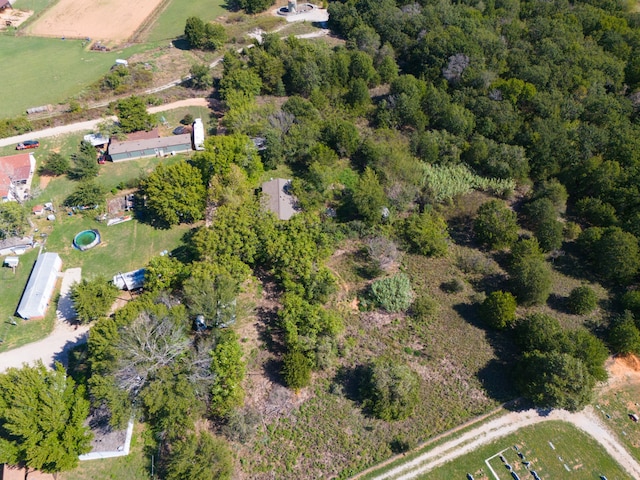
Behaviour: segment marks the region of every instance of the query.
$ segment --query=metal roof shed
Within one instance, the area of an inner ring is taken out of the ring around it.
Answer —
[[[37,260],[28,281],[17,310],[18,315],[24,319],[39,318],[45,317],[44,316],[55,287],[58,275],[61,270],[62,265],[62,261],[57,253],[48,252],[40,255]]]

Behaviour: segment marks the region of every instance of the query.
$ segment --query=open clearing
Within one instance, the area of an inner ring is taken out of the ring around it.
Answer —
[[[139,0],[135,2],[135,6],[127,0],[111,0],[96,2],[88,2],[84,0],[60,0],[27,29],[28,34],[38,36],[77,38],[83,38],[88,37],[100,41],[117,43],[126,41],[158,7],[163,0]]]

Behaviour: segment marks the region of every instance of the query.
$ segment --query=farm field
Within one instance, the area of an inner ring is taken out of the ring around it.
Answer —
[[[224,0],[216,0],[212,2],[184,2],[172,1],[159,16],[150,31],[147,38],[142,40],[150,42],[173,39],[183,34],[186,19],[192,16],[197,16],[207,21],[214,20],[218,17],[229,12],[224,7],[225,3]]]
[[[534,426],[523,428],[516,433],[477,450],[463,458],[458,459],[417,478],[424,480],[444,480],[465,479],[467,473],[471,473],[476,480],[512,480],[513,478],[505,464],[509,464],[521,479],[533,478],[523,463],[525,461],[531,462],[529,468],[536,471],[542,480],[551,479],[569,478],[577,480],[597,480],[604,474],[608,480],[628,480],[632,478],[624,472],[620,466],[610,458],[603,448],[593,439],[568,423],[556,421],[549,421]],[[500,454],[505,459],[504,463],[500,458]],[[517,454],[522,453],[524,460]]]
[[[82,39],[86,37],[108,44],[118,44],[129,39],[132,35],[163,1],[160,0],[140,0],[136,2],[135,8],[131,8],[131,4],[125,0],[109,0],[105,2],[87,2],[83,0],[60,0],[29,26],[25,31],[30,35],[62,38],[63,37]]]

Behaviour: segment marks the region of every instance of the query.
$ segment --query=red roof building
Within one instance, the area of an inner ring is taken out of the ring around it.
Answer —
[[[22,153],[10,156],[0,157],[0,201],[16,200],[16,193],[17,189],[29,189],[32,177],[35,171],[36,163],[33,153]]]

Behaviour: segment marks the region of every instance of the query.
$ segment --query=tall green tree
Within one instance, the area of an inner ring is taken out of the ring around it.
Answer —
[[[357,185],[352,194],[353,202],[358,213],[366,222],[372,225],[380,223],[383,218],[383,209],[386,205],[387,201],[387,197],[375,171],[368,166],[363,173]]]
[[[39,170],[40,174],[47,175],[53,175],[53,176],[66,174],[69,170],[71,166],[68,157],[56,152],[51,152],[47,157],[44,162],[41,166]]]
[[[153,219],[168,225],[174,225],[182,223],[191,223],[204,217],[204,213],[206,189],[202,182],[202,178],[198,169],[182,161],[176,164],[168,166],[161,164],[155,169],[143,183],[143,189],[147,197],[147,206]]]
[[[516,300],[510,292],[496,291],[489,294],[480,306],[480,317],[490,326],[497,329],[503,329],[514,324],[516,319],[516,310],[517,304]]]
[[[84,279],[79,283],[74,284],[71,289],[71,296],[77,316],[79,323],[88,323],[98,319],[107,315],[117,296],[118,292],[118,288],[103,277],[98,277],[90,281]]]
[[[426,209],[424,212],[411,214],[405,221],[403,233],[412,250],[426,256],[442,256],[447,253],[449,244],[449,238],[446,221],[442,217],[432,210]]]
[[[572,411],[576,411],[588,404],[591,399],[594,380],[582,361],[566,353],[533,351],[525,354],[518,366],[517,377],[517,383],[522,393],[540,407],[562,408]]]
[[[378,359],[369,366],[369,374],[361,392],[364,398],[364,406],[376,417],[388,421],[402,420],[410,416],[419,400],[419,378],[408,366],[385,359]]]
[[[155,117],[147,112],[146,104],[142,98],[135,96],[131,96],[120,100],[116,103],[116,111],[122,132],[127,133],[144,130],[150,130],[156,125],[156,121]]]
[[[0,462],[14,465],[23,463],[30,468],[52,473],[74,469],[78,463],[78,455],[89,452],[91,436],[88,428],[84,424],[89,412],[89,403],[85,398],[84,388],[76,385],[66,374],[63,367],[58,362],[53,370],[47,369],[42,362],[38,362],[33,366],[24,366],[20,369],[12,368],[0,375]]]
[[[609,342],[614,352],[625,355],[631,353],[636,354],[640,354],[640,331],[637,327],[633,316],[630,311],[625,311],[624,314],[618,317],[613,320],[609,332]]]
[[[490,200],[479,207],[474,225],[474,231],[479,242],[490,249],[499,249],[511,246],[517,239],[518,233],[517,216],[504,202],[497,200]]]
[[[92,207],[95,205],[102,205],[105,201],[105,189],[93,179],[80,182],[76,188],[68,195],[64,201],[65,205],[70,207],[85,206]]]

